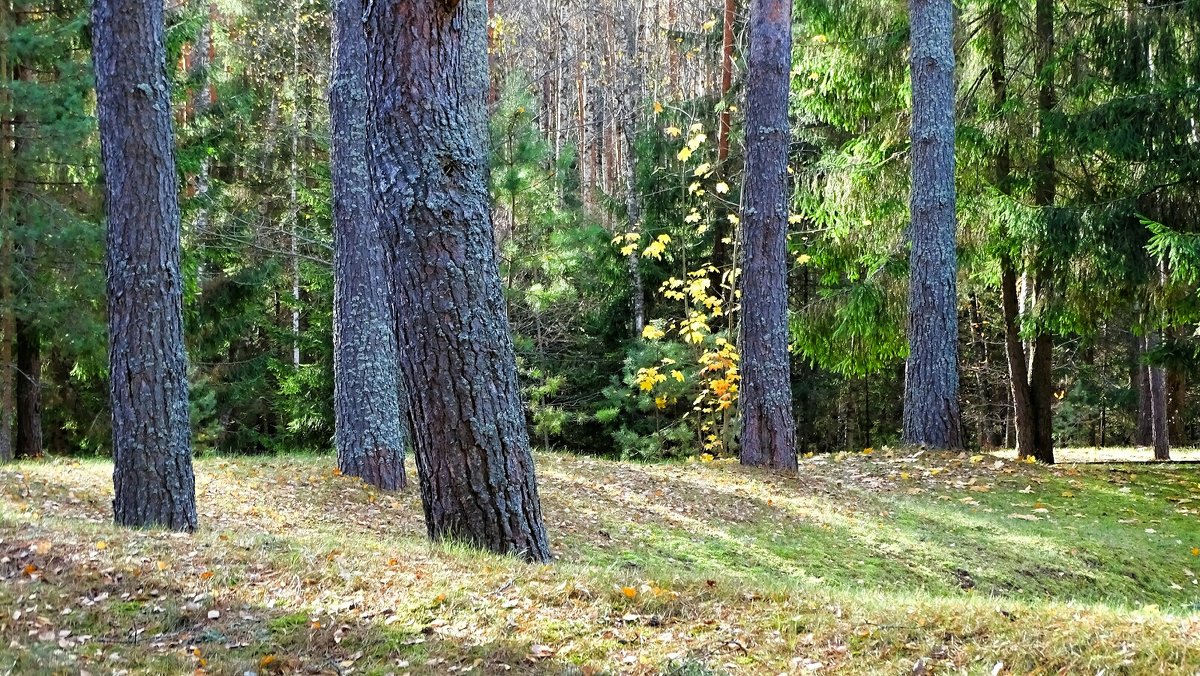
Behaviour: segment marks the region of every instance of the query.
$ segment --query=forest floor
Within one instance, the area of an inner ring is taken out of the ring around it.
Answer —
[[[330,457],[206,458],[196,464],[202,529],[194,535],[126,531],[110,526],[111,464],[60,460],[12,465],[0,470],[0,674],[83,673],[338,673],[665,673],[685,675],[725,673],[1197,673],[1200,663],[1200,465],[1034,465],[981,456],[878,451],[803,459],[798,477],[772,476],[727,462],[642,465],[551,454],[537,456],[544,511],[557,561],[534,566],[456,546],[427,544],[417,491],[383,495],[333,471]]]

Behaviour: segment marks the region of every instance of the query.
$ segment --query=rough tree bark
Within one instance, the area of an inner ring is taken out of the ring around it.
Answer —
[[[953,49],[953,4],[951,0],[910,0],[911,44],[910,55],[913,95],[911,160],[912,164],[910,285],[908,314],[910,353],[906,366],[903,424],[903,439],[907,444],[950,449],[962,448],[958,368],[958,345],[955,159],[955,59]]]
[[[339,470],[386,491],[405,487],[404,458],[404,431],[400,401],[398,358],[390,279],[378,221],[374,216],[367,158],[365,65],[367,52],[361,0],[334,0],[332,71],[329,91],[331,127],[331,167],[333,194],[334,258],[334,349],[335,437]]]
[[[186,355],[184,351],[180,262],[180,222],[169,87],[166,77],[162,3],[131,0],[95,0],[92,15],[93,52],[102,158],[105,172],[110,383],[114,463],[114,513],[117,524],[138,527],[161,526],[176,530],[194,530],[197,522],[190,443]]]
[[[742,193],[744,257],[740,280],[742,291],[742,313],[739,344],[741,355],[742,377],[739,404],[742,426],[740,458],[742,464],[794,471],[797,466],[790,374],[787,286],[787,241],[789,190],[788,167],[790,132],[788,116],[792,34],[792,0],[753,0],[751,5],[746,104],[746,167]]]
[[[41,411],[41,374],[42,360],[40,335],[36,326],[26,319],[17,318],[16,327],[16,366],[15,383],[17,421],[15,454],[17,458],[37,458],[43,455],[43,437]]]
[[[373,201],[394,268],[402,372],[410,397],[411,426],[428,531],[431,539],[461,539],[490,550],[541,562],[550,558],[517,378],[515,360],[496,257],[487,184],[487,70],[485,0],[376,0],[366,8],[369,162],[374,186]]]

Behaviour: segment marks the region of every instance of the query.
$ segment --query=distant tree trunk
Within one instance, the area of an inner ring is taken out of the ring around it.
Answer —
[[[910,262],[909,325],[910,354],[906,365],[903,437],[906,444],[955,449],[962,447],[958,373],[958,343],[955,159],[955,61],[953,49],[953,3],[949,0],[910,0],[911,44],[910,62],[913,80],[911,234],[912,246]]]
[[[725,0],[723,18],[723,32],[721,56],[721,97],[725,106],[720,113],[718,131],[718,171],[725,176],[730,176],[728,160],[730,151],[731,117],[729,94],[731,90],[735,55],[734,50],[734,31],[736,16],[736,0]],[[726,210],[719,209],[713,225],[713,243],[711,261],[714,271],[710,278],[713,289],[719,289],[722,281],[732,266],[732,243],[733,229]]]
[[[484,0],[375,0],[366,10],[369,162],[374,186],[374,208],[392,257],[399,322],[401,369],[411,397],[412,430],[428,532],[432,539],[461,539],[495,552],[516,554],[540,562],[550,558],[517,378],[516,365],[496,257],[487,183],[488,157],[486,6]]]
[[[1005,328],[1005,343],[1013,408],[1015,444],[1019,458],[1036,457],[1034,414],[1028,377],[1026,354],[1020,334],[1020,308],[1017,287],[1017,276],[1013,262],[1008,254],[1001,254],[1001,278],[1002,306]]]
[[[752,0],[746,102],[746,165],[742,194],[744,238],[743,273],[739,276],[742,292],[742,312],[739,343],[742,372],[739,407],[742,424],[740,459],[742,464],[794,471],[797,466],[790,374],[787,278],[787,236],[790,193],[788,175],[790,133],[788,115],[792,35],[792,0]]]
[[[0,464],[14,460],[13,421],[14,417],[13,384],[14,301],[12,280],[13,268],[13,215],[12,211],[13,169],[12,154],[9,139],[15,136],[12,121],[8,116],[10,105],[9,84],[13,78],[8,59],[10,26],[11,22],[9,1],[0,0],[0,35],[5,39],[0,44],[0,103]]]
[[[1052,69],[1055,44],[1054,0],[1035,0],[1035,21],[1038,44],[1035,59],[1035,69],[1040,80],[1038,100],[1037,156],[1033,179],[1033,199],[1045,218],[1055,204],[1057,189],[1056,159],[1049,131],[1049,121],[1057,102],[1057,97]],[[1041,328],[1033,340],[1029,379],[1033,416],[1034,456],[1038,461],[1050,464],[1054,463],[1053,420],[1053,337],[1046,328]],[[1054,262],[1043,252],[1037,252],[1033,283],[1035,313],[1040,319],[1048,312]]]
[[[334,0],[332,71],[329,91],[334,241],[334,351],[335,437],[340,471],[387,491],[405,487],[404,458],[404,429],[401,415],[397,344],[388,269],[378,221],[374,216],[367,159],[365,66],[367,53],[361,0]]]
[[[16,326],[16,400],[17,404],[16,457],[25,459],[42,457],[43,452],[43,437],[41,411],[41,341],[37,328],[29,322],[18,319]]]
[[[214,7],[209,0],[201,0],[196,6],[202,14],[203,24],[192,48],[193,57],[190,66],[189,78],[197,85],[192,94],[190,102],[194,117],[198,121],[207,114],[211,99],[211,88],[209,82],[209,72],[213,50],[212,29],[214,14]],[[198,172],[194,179],[195,197],[198,205],[192,227],[191,240],[202,254],[204,238],[209,226],[209,214],[208,195],[210,187],[210,160],[206,154],[201,158]],[[203,285],[204,271],[202,263],[198,272],[198,284]],[[203,255],[198,257],[203,261]]]
[[[719,117],[718,140],[718,162],[723,165],[728,158],[730,147],[731,117],[730,103],[727,98],[732,88],[732,79],[734,64],[734,31],[735,27],[737,0],[724,0],[722,46],[721,55],[721,88],[720,93],[725,105],[722,109]]]
[[[292,22],[292,78],[293,104],[290,133],[291,149],[289,171],[289,201],[287,215],[289,234],[288,240],[291,280],[291,305],[292,361],[293,367],[298,369],[302,363],[302,354],[300,340],[301,318],[301,287],[299,253],[299,244],[300,206],[298,193],[300,180],[299,165],[301,125],[299,114],[303,109],[300,99],[300,49],[302,24],[301,17],[300,0],[292,0],[293,15]]]
[[[1003,326],[1004,346],[1009,382],[1009,395],[1012,411],[1006,422],[1005,443],[1016,448],[1019,457],[1026,458],[1035,455],[1035,423],[1029,381],[1027,353],[1021,336],[1022,302],[1018,270],[1011,253],[1003,251],[999,258],[1001,277],[1001,310]],[[999,116],[1003,115],[1009,101],[1009,87],[1006,61],[1007,57],[1003,0],[994,0],[989,10],[988,27],[990,40],[989,71],[993,94],[993,113]],[[996,187],[1004,196],[1011,196],[1011,179],[1012,169],[1011,146],[1003,137],[994,157],[994,166]],[[1001,132],[1002,137],[1009,133],[1006,124]]]
[[[1137,396],[1137,416],[1132,441],[1135,446],[1150,446],[1153,442],[1153,421],[1150,388],[1147,366],[1143,363],[1142,358],[1145,351],[1145,337],[1131,332],[1129,345],[1130,379],[1130,388]]]
[[[1177,368],[1168,368],[1166,376],[1168,423],[1169,438],[1178,446],[1186,445],[1184,420],[1183,419],[1187,393],[1187,379],[1185,374]]]
[[[1148,377],[1152,414],[1152,436],[1155,461],[1170,461],[1169,423],[1166,380],[1166,369],[1161,366],[1153,365],[1148,368]],[[1158,348],[1161,343],[1160,332],[1156,329],[1150,329],[1147,335],[1147,352],[1152,351]]]
[[[996,427],[999,417],[995,414],[1000,404],[987,377],[990,366],[991,355],[988,349],[985,337],[978,296],[973,292],[970,297],[970,318],[972,342],[977,364],[975,369],[976,395],[979,401],[980,417],[977,440],[980,448],[995,448],[1000,442]]]
[[[131,0],[96,0],[93,6],[92,27],[98,118],[105,179],[106,211],[108,227],[107,260],[110,382],[115,486],[114,513],[117,524],[137,527],[162,526],[176,530],[193,530],[197,524],[189,424],[187,366],[183,340],[180,226],[169,85],[166,77],[162,3]]]
[[[642,207],[637,178],[637,163],[636,136],[641,124],[640,109],[643,95],[642,64],[637,60],[641,44],[640,38],[643,3],[631,1],[626,6],[626,75],[628,79],[622,102],[623,112],[619,119],[620,134],[624,141],[624,154],[622,165],[624,173],[627,220],[627,233],[640,233],[642,228]],[[633,336],[641,336],[645,326],[645,292],[638,255],[635,251],[626,256],[630,287]]]
[[[1166,367],[1160,364],[1151,366],[1149,373],[1153,419],[1153,443],[1155,461],[1170,461],[1170,406]],[[1148,352],[1159,348],[1163,343],[1165,329],[1151,329],[1148,338]],[[1168,273],[1165,261],[1159,261],[1159,289],[1167,285]],[[1161,315],[1164,327],[1167,324],[1167,313],[1162,310]]]

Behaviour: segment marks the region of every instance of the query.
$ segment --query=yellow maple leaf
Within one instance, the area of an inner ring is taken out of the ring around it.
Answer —
[[[715,191],[719,194],[727,194],[729,191],[729,185],[724,182],[719,182],[714,187]]]
[[[664,108],[660,102],[656,101],[653,104],[653,110],[655,114],[659,114],[663,112]]]
[[[684,146],[678,153],[677,156],[678,160],[682,161],[686,161],[690,158],[692,154],[692,150],[688,147]]]
[[[631,599],[636,597],[639,591],[635,588],[626,586],[621,589],[624,596]]]
[[[98,550],[104,550],[108,548],[108,543],[104,541],[97,541],[95,544],[95,548]]]
[[[673,138],[677,138],[681,135],[682,131],[679,127],[675,126],[667,126],[664,130],[667,135]]]

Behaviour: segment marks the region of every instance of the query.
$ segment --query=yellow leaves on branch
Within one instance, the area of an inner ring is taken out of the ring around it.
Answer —
[[[626,256],[633,254],[637,251],[641,238],[641,234],[637,232],[632,232],[622,235],[618,235],[612,239],[612,244],[619,246],[621,255]]]
[[[658,340],[665,336],[664,331],[654,324],[647,324],[642,331],[642,337],[647,340],[653,341]]]
[[[666,247],[671,241],[670,235],[665,234],[661,234],[652,242],[648,245],[642,253],[643,257],[649,257],[660,261],[662,254],[666,252]]]
[[[685,146],[678,151],[677,156],[678,161],[687,162],[691,157],[706,141],[707,137],[703,130],[703,125],[697,123],[692,125],[688,130],[692,135]],[[680,136],[683,132],[678,127],[672,126],[665,129],[666,133],[673,138]]]
[[[642,391],[651,392],[656,385],[665,381],[667,377],[658,371],[658,367],[651,367],[649,368],[643,368],[639,369],[635,376],[635,382]]]

